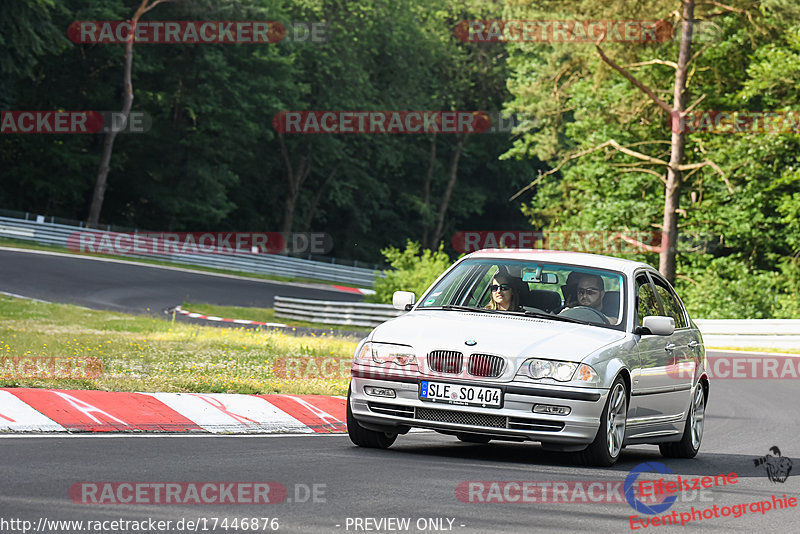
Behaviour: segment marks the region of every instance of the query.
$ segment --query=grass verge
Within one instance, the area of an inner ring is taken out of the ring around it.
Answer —
[[[273,322],[282,323],[291,326],[316,328],[334,330],[346,330],[363,332],[366,334],[370,332],[372,328],[359,326],[309,322],[275,317],[274,313],[274,309],[266,308],[221,306],[203,303],[185,302],[180,306],[184,310],[199,313],[209,316],[215,316],[224,318],[250,320],[260,322]]]
[[[330,336],[295,336],[269,330],[205,327],[142,316],[91,310],[71,305],[43,303],[0,295],[0,387],[35,387],[59,389],[95,389],[111,391],[172,392],[269,393],[345,395],[349,380],[320,378],[294,379],[276,377],[272,367],[283,358],[351,358],[356,345],[356,341]],[[74,360],[96,358],[102,361],[103,371],[98,378],[78,379],[20,378],[19,369],[8,364],[26,357],[55,357]]]

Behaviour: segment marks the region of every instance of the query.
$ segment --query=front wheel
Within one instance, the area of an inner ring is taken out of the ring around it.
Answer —
[[[602,467],[609,467],[617,461],[622,451],[627,419],[627,393],[623,377],[617,377],[612,386],[607,401],[600,418],[600,426],[593,442],[584,450],[578,453],[579,460],[586,465]]]
[[[659,445],[660,452],[663,456],[673,458],[694,458],[698,453],[701,443],[704,429],[705,399],[705,391],[701,382],[699,382],[693,395],[682,438],[679,442],[663,443]]]
[[[393,434],[375,431],[367,429],[361,426],[354,417],[351,409],[350,398],[350,390],[348,390],[346,416],[346,420],[349,438],[353,444],[361,447],[387,449],[393,444],[397,437],[397,434]]]

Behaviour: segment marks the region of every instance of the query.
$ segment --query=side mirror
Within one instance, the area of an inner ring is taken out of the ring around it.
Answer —
[[[396,309],[406,311],[410,310],[415,303],[416,299],[415,293],[406,291],[395,291],[393,295],[393,307]]]
[[[645,316],[642,321],[642,330],[650,331],[648,332],[653,335],[666,336],[673,334],[675,330],[675,325],[674,318],[665,316]]]

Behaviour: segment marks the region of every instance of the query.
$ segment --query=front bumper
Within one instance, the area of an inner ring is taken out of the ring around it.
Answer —
[[[395,428],[401,433],[411,427],[434,429],[446,433],[471,433],[569,446],[590,444],[596,436],[600,423],[600,417],[608,395],[608,390],[602,389],[547,386],[513,381],[508,382],[448,380],[441,377],[427,377],[418,379],[374,376],[352,376],[351,381],[350,404],[354,418],[363,424],[388,430]],[[503,392],[503,404],[501,408],[488,408],[454,405],[419,400],[419,383],[423,378],[450,383],[501,388]],[[565,406],[570,407],[570,414],[565,416],[533,413],[533,407],[538,404]],[[365,385],[395,390],[395,399],[367,395],[364,390]]]

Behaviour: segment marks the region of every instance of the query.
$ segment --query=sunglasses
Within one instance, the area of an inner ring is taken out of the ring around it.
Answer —
[[[599,293],[599,289],[595,288],[579,288],[577,291],[578,295],[586,295],[591,296],[595,295]]]
[[[508,284],[499,284],[501,285],[492,284],[490,287],[491,292],[495,292],[499,290],[502,291],[507,291],[511,289],[511,286]]]

